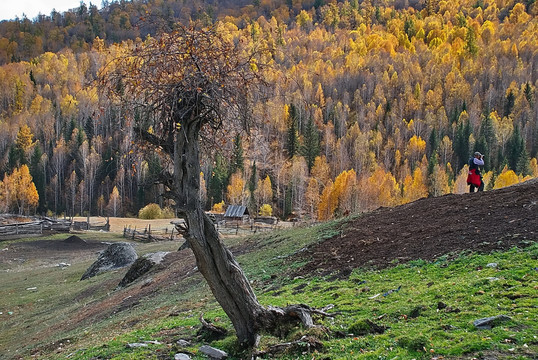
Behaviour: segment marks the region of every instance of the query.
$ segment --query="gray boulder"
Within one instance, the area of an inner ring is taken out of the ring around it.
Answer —
[[[169,252],[157,252],[155,253],[150,253],[138,258],[132,265],[124,277],[118,285],[118,288],[124,287],[141,277],[143,275],[147,273],[157,265],[161,264],[165,257]]]
[[[122,242],[112,244],[100,254],[98,258],[86,271],[80,279],[83,280],[90,278],[104,272],[125,267],[133,264],[138,257],[134,248],[131,244]]]
[[[190,360],[191,358],[188,354],[182,353],[177,353],[176,355],[175,353],[174,360]]]
[[[496,315],[498,316],[494,316],[480,319],[474,321],[473,324],[476,328],[484,330],[487,330],[492,328],[498,325],[503,322],[510,321],[511,319],[509,316],[505,315]]]
[[[222,359],[226,359],[229,355],[227,353],[221,350],[212,347],[207,345],[204,345],[199,348],[199,351],[207,356],[211,359],[222,360]]]

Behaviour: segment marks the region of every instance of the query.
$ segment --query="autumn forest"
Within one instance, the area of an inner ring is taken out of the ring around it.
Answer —
[[[200,196],[207,210],[221,210],[229,204],[247,205],[251,214],[274,215],[285,219],[294,218],[324,220],[352,213],[401,204],[430,196],[467,192],[468,159],[475,150],[485,154],[484,181],[488,190],[514,184],[538,175],[538,4],[533,0],[363,0],[256,0],[248,1],[124,0],[80,7],[67,12],[0,22],[0,211],[24,214],[132,216],[151,202],[170,209],[174,205],[161,196],[165,187],[158,182],[160,172],[171,170],[170,160],[159,150],[139,143],[133,125],[139,120],[120,103],[106,101],[99,89],[99,76],[108,63],[181,23],[196,22],[215,27],[227,40],[245,47],[266,49],[261,61],[250,66],[263,75],[266,85],[252,106],[253,123],[248,133],[236,127],[223,128],[221,137],[206,140],[203,154]]]

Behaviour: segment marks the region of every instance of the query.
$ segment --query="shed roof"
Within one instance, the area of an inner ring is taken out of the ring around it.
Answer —
[[[228,206],[224,215],[224,217],[241,217],[249,214],[248,210],[246,206],[238,205],[231,205],[229,206]]]

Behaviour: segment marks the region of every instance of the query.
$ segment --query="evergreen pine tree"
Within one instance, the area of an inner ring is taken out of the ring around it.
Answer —
[[[490,114],[487,114],[482,118],[479,135],[479,139],[475,144],[475,151],[481,152],[484,156],[485,164],[484,169],[488,171],[495,168],[497,163],[494,155],[495,149],[497,146],[497,141],[495,136],[495,132]]]
[[[533,91],[531,86],[529,82],[528,81],[525,85],[524,92],[525,97],[527,100],[531,108],[532,108],[534,104]]]
[[[470,125],[468,120],[465,124],[462,121],[458,126],[454,143],[454,151],[458,158],[458,165],[459,165],[458,169],[460,169],[467,163],[470,152],[469,141],[469,137],[471,134],[471,130]]]
[[[212,204],[219,203],[224,200],[224,191],[228,184],[228,176],[227,165],[225,159],[219,153],[215,160],[215,164],[212,170],[208,186],[208,199]]]
[[[234,137],[233,152],[232,157],[230,165],[230,170],[229,172],[230,176],[239,170],[243,171],[244,169],[244,159],[242,143],[242,139],[239,133]]]
[[[515,104],[515,95],[514,95],[512,90],[510,90],[505,99],[504,109],[503,116],[505,116],[506,117],[510,115],[512,111]]]
[[[302,154],[305,158],[309,172],[310,172],[314,164],[316,158],[320,153],[319,132],[312,118],[310,118],[307,124],[305,129],[304,140],[304,144],[302,148]]]
[[[506,147],[506,152],[505,156],[506,156],[509,168],[515,171],[517,170],[517,165],[520,158],[522,154],[525,149],[524,139],[522,137],[520,133],[519,126],[515,126],[512,135],[508,141]]]
[[[438,132],[436,128],[433,128],[430,134],[429,140],[429,144],[430,154],[434,155],[432,154],[438,149],[439,143],[439,139]]]
[[[479,49],[477,43],[477,37],[474,28],[468,25],[467,30],[465,37],[465,41],[464,48],[467,53],[472,57],[476,56],[478,52]]]
[[[297,112],[295,106],[292,104],[290,104],[289,111],[288,125],[287,148],[288,156],[290,159],[297,155],[300,147],[298,126],[297,121]]]
[[[258,176],[257,171],[256,162],[254,161],[252,166],[251,169],[251,175],[250,177],[248,186],[250,194],[249,205],[249,209],[253,209],[256,211],[253,213],[257,213],[255,197],[254,195],[257,187]]]
[[[520,155],[516,165],[516,174],[519,174],[523,176],[526,176],[531,174],[530,165],[529,167],[530,161],[530,157],[528,153],[525,148],[524,148]]]

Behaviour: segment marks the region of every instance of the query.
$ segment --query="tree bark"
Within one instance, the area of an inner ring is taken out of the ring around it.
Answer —
[[[302,304],[288,306],[287,308],[265,307],[260,304],[244,273],[232,254],[224,245],[217,230],[208,215],[203,211],[199,196],[200,182],[199,141],[200,122],[182,122],[180,130],[176,132],[174,144],[174,168],[173,189],[169,192],[174,195],[179,213],[184,219],[186,224],[185,228],[178,228],[183,234],[194,254],[198,268],[208,283],[214,296],[230,319],[236,331],[236,335],[242,347],[255,347],[258,343],[259,333],[263,331],[278,336],[286,335],[291,324],[300,322],[307,328],[314,327],[311,313],[317,313],[324,316],[331,316]]]
[[[200,176],[199,153],[199,135],[200,127],[198,122],[183,124],[180,130],[176,134],[176,140],[174,146],[174,162],[175,170],[174,179],[176,190],[178,209],[186,221],[187,227],[186,239],[195,255],[198,268],[208,283],[215,297],[231,320],[235,329],[240,343],[245,346],[252,346],[256,343],[259,330],[258,318],[267,311],[258,301],[246,277],[231,253],[223,244],[213,223],[203,210],[199,198]]]

